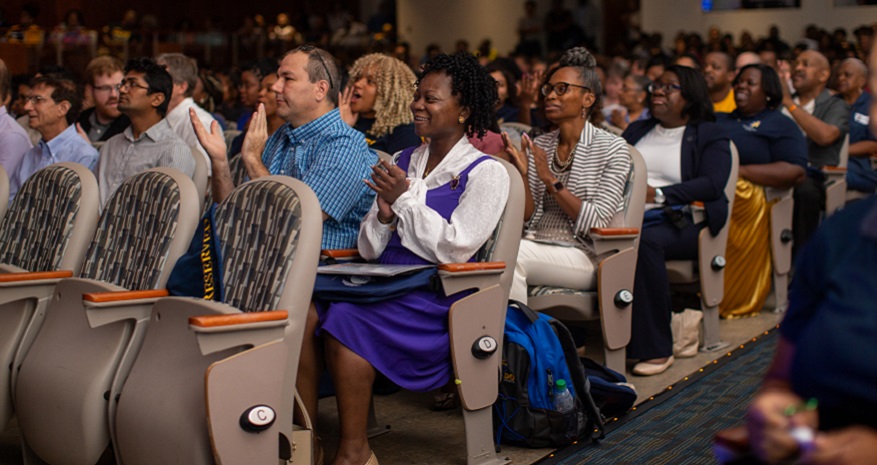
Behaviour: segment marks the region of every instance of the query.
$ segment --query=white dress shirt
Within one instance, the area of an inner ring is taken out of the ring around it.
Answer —
[[[429,155],[428,145],[422,145],[413,152],[408,169],[409,189],[393,202],[392,209],[397,217],[395,226],[404,246],[422,258],[435,263],[449,263],[466,262],[474,255],[493,233],[504,211],[509,192],[509,181],[508,172],[500,163],[490,160],[481,163],[469,172],[467,184],[449,221],[445,220],[439,213],[426,205],[426,192],[449,183],[477,159],[485,155],[470,144],[467,138],[463,137],[425,179],[422,179]],[[383,251],[392,236],[392,225],[381,224],[377,217],[378,208],[376,200],[361,226],[358,241],[359,252],[365,259],[376,259]]]
[[[215,119],[212,115],[197,105],[191,97],[187,97],[178,105],[172,110],[167,113],[166,119],[175,133],[181,137],[187,144],[195,148],[204,156],[207,163],[208,171],[208,176],[211,172],[211,162],[209,156],[201,145],[193,129],[189,114],[189,108],[194,108],[197,116],[206,129],[209,131],[212,123]],[[222,129],[218,128],[220,134],[223,134]]]

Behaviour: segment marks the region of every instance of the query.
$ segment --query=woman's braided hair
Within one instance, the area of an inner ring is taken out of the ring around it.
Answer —
[[[457,96],[462,107],[467,107],[471,112],[464,124],[467,136],[471,137],[476,134],[480,139],[496,122],[495,107],[499,100],[496,82],[480,64],[475,56],[462,52],[458,52],[452,55],[440,54],[432,58],[424,64],[418,80],[418,85],[428,74],[438,72],[443,73],[452,78],[452,95]]]
[[[412,70],[400,60],[386,55],[374,53],[363,56],[354,62],[350,71],[350,83],[356,82],[364,74],[370,73],[377,87],[374,107],[375,115],[375,123],[368,132],[372,136],[377,138],[392,133],[397,126],[413,123],[413,116],[409,108],[413,95],[416,78]]]

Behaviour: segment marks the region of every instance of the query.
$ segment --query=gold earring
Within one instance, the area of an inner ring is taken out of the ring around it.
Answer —
[[[458,117],[458,121],[461,125],[462,124],[465,122],[465,119],[462,115]]]

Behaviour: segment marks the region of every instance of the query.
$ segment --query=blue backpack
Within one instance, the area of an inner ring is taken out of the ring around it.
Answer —
[[[507,313],[503,347],[502,376],[500,381],[498,398],[494,405],[495,442],[537,448],[567,445],[583,437],[603,438],[604,428],[600,412],[591,396],[589,380],[576,352],[576,348],[569,330],[560,322],[548,316],[535,312],[520,302],[511,301]],[[574,423],[578,424],[578,433],[571,437],[567,430],[571,420],[555,409],[553,386],[558,379],[564,379],[575,401],[576,407]]]

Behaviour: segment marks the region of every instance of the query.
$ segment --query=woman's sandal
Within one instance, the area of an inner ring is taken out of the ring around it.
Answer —
[[[443,411],[452,410],[456,408],[460,405],[459,398],[455,392],[439,392],[433,398],[434,402],[432,406],[432,410],[437,411]]]

